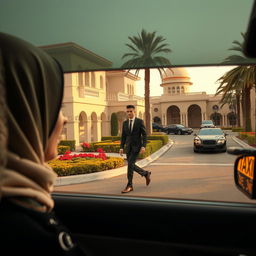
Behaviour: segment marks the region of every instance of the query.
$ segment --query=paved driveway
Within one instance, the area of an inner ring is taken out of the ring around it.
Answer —
[[[152,171],[152,181],[148,188],[145,184],[145,179],[141,177],[136,173],[134,175],[134,191],[124,195],[120,193],[127,183],[126,174],[121,175],[112,178],[73,185],[55,187],[55,191],[83,193],[104,194],[112,195],[152,197],[183,199],[205,200],[239,202],[249,202],[254,203],[239,191],[235,187],[233,179],[233,163],[237,157],[226,153],[193,153],[193,135],[170,135],[170,138],[174,141],[174,145],[164,154],[158,159],[144,169]],[[239,146],[229,135],[228,137],[228,146]]]

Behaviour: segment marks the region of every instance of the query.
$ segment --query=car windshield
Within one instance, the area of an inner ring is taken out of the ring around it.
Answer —
[[[201,122],[203,123],[201,124],[212,124],[214,123],[210,120],[206,120]]]
[[[202,129],[200,130],[198,135],[223,135],[223,131],[220,129]]]
[[[126,107],[131,104],[135,106],[136,117],[144,121],[148,136],[145,152],[140,154],[136,160],[139,167],[152,171],[154,179],[153,184],[149,189],[141,177],[139,185],[134,179],[136,188],[131,196],[213,200],[246,201],[233,192],[233,166],[236,156],[226,154],[195,154],[192,131],[199,135],[223,135],[222,129],[205,127],[220,127],[229,131],[225,147],[240,146],[240,139],[256,145],[250,133],[242,133],[256,130],[255,111],[255,95],[255,83],[254,79],[256,59],[250,59],[245,56],[242,48],[254,0],[218,0],[212,1],[192,0],[141,0],[117,1],[88,0],[68,1],[0,0],[0,17],[1,31],[22,38],[41,48],[60,62],[65,74],[62,112],[68,119],[67,125],[63,128],[58,147],[58,158],[48,163],[58,175],[55,191],[120,195],[122,186],[127,184],[127,154],[119,155],[123,129],[127,116]],[[213,177],[222,184],[223,174],[228,174],[227,182],[229,190],[220,193],[218,187],[213,187],[208,177]],[[133,122],[129,130],[135,134],[137,124]],[[199,140],[199,147],[204,146],[211,148],[211,144],[201,145]],[[150,53],[151,58],[144,58],[145,54]],[[139,145],[142,140],[138,139],[134,144]],[[251,90],[247,91],[249,85]]]

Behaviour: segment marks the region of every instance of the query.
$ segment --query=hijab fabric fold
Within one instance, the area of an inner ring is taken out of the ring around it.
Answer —
[[[57,176],[51,168],[45,164],[44,154],[50,136],[56,124],[60,109],[63,96],[63,73],[61,67],[55,60],[42,50],[21,39],[0,32],[0,69],[1,80],[6,93],[6,115],[8,132],[7,155],[7,160],[5,168],[0,171],[0,186],[2,197],[14,198],[19,201],[18,198],[30,198],[34,200],[44,207],[48,211],[53,208],[53,201],[50,195],[53,189],[53,185]]]

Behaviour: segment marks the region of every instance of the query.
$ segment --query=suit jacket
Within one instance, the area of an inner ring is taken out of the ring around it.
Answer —
[[[121,143],[120,147],[122,150],[126,144],[126,147],[127,151],[130,151],[131,149],[136,152],[136,151],[139,152],[141,148],[142,147],[146,147],[147,140],[147,136],[145,126],[143,120],[138,118],[135,118],[135,120],[133,126],[132,132],[130,132],[129,127],[129,120],[124,121],[123,124],[121,139]]]

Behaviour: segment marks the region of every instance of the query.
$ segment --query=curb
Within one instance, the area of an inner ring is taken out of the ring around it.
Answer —
[[[243,141],[234,136],[231,136],[232,139],[237,143],[244,148],[254,149],[256,149]]]
[[[74,175],[70,176],[57,177],[54,186],[59,186],[76,184],[88,182],[92,181],[105,179],[121,175],[126,173],[127,171],[127,165],[116,169],[99,172],[87,174]],[[162,155],[168,150],[171,148],[174,143],[172,140],[169,140],[168,144],[167,144],[146,158],[136,162],[136,166],[137,165],[142,168],[146,166],[157,159]]]

